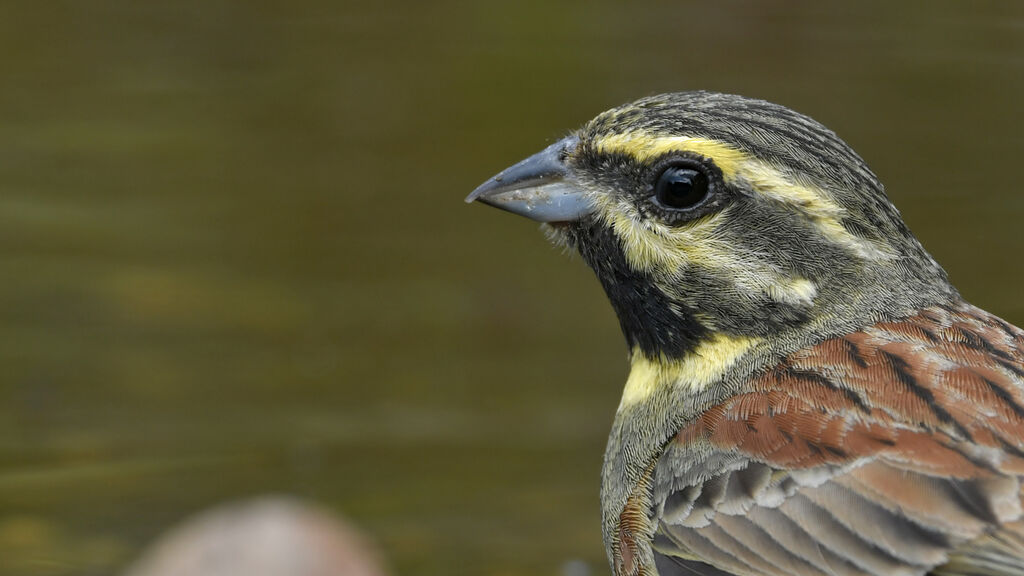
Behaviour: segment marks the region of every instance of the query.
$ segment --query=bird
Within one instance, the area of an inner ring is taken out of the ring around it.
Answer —
[[[610,566],[616,575],[803,576],[1024,575],[1024,330],[963,300],[943,269],[909,230],[875,174],[855,151],[825,125],[781,105],[735,95],[698,91],[649,96],[602,113],[562,139],[484,182],[466,198],[539,221],[554,241],[575,250],[595,274],[617,316],[628,350],[629,371],[610,432],[601,473],[602,535]]]

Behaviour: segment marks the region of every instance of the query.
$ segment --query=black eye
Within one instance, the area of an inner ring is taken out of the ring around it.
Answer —
[[[666,209],[686,209],[694,207],[706,198],[708,194],[708,179],[704,173],[688,167],[672,166],[664,170],[659,177],[655,185],[654,195],[656,202]]]

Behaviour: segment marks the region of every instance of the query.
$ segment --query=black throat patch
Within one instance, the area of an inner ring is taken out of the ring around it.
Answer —
[[[566,231],[572,243],[595,273],[602,285],[619,320],[622,331],[630,348],[638,347],[649,357],[680,358],[690,353],[705,337],[709,330],[698,322],[689,307],[672,300],[661,291],[649,275],[632,270],[625,257],[619,240],[612,231],[590,217],[568,227]]]

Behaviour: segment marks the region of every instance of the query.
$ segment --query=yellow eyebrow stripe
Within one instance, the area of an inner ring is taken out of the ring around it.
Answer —
[[[690,152],[709,158],[720,169],[726,182],[746,181],[759,194],[793,206],[805,213],[825,236],[864,258],[892,258],[885,249],[866,240],[855,237],[842,226],[841,222],[846,210],[835,202],[827,193],[807,181],[787,175],[774,166],[726,143],[708,138],[684,136],[655,136],[640,132],[629,132],[620,134],[612,134],[596,140],[593,145],[597,151],[604,153],[619,153],[628,155],[641,162],[648,162],[669,153]]]
[[[697,137],[680,136],[652,137],[643,133],[633,132],[609,135],[595,142],[595,148],[601,153],[624,153],[642,162],[646,162],[672,152],[691,152],[713,160],[721,171],[726,180],[733,180],[739,172],[743,163],[751,159],[747,154],[720,141]]]

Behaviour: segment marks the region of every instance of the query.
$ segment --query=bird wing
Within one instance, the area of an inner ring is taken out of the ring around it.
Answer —
[[[710,409],[679,431],[656,462],[650,488],[657,528],[653,545],[660,574],[791,576],[818,575],[1024,575],[1024,518],[1021,482],[1024,477],[1024,331],[966,303],[928,308],[908,319],[884,323],[798,351],[753,381],[750,389]]]

